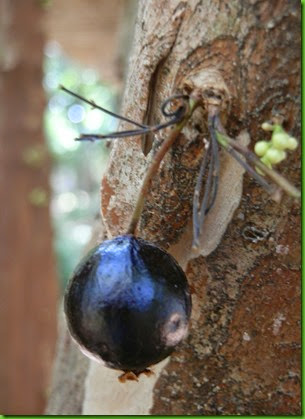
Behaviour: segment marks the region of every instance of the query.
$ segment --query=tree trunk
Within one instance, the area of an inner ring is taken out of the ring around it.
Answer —
[[[37,1],[0,0],[0,123],[0,139],[1,143],[0,158],[0,191],[1,213],[0,233],[2,240],[0,259],[1,330],[0,411],[4,414],[41,414],[44,408],[56,336],[56,311],[57,289],[55,263],[53,256],[52,239],[48,205],[50,196],[48,182],[49,166],[46,159],[47,155],[43,139],[43,113],[45,104],[42,83],[42,68],[44,36],[42,31],[43,11]]]
[[[280,204],[275,204],[257,183],[243,173],[229,157],[222,155],[219,193],[213,210],[207,218],[200,253],[196,258],[191,251],[191,216],[193,191],[204,150],[202,138],[208,137],[205,112],[198,110],[163,162],[146,202],[140,228],[140,236],[160,245],[174,255],[183,267],[194,290],[192,324],[188,339],[168,360],[156,366],[154,378],[140,377],[139,383],[129,382],[123,385],[117,381],[118,373],[91,362],[84,389],[83,414],[147,414],[164,415],[267,414],[271,415],[300,414],[300,204],[285,196]],[[234,137],[246,129],[252,144],[262,137],[261,123],[276,114],[283,115],[286,128],[296,136],[300,136],[300,6],[298,1],[279,0],[275,3],[265,0],[157,1],[142,1],[139,5],[136,31],[122,110],[122,114],[139,121],[153,124],[161,120],[160,106],[162,101],[174,93],[197,88],[204,94],[213,89],[223,97],[223,119],[227,132]],[[140,140],[117,140],[114,144],[107,173],[102,182],[102,217],[109,237],[126,231],[143,176],[156,147],[145,157],[141,150]],[[295,152],[279,168],[285,176],[299,186],[299,156]],[[168,131],[161,134],[163,139]]]

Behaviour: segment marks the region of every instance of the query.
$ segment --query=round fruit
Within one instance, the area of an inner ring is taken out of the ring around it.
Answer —
[[[105,363],[108,367],[133,372],[137,374],[168,356],[187,333],[191,309],[191,299],[186,276],[173,257],[153,244],[130,235],[124,235],[103,242],[89,252],[76,269],[65,294],[65,311],[70,332],[85,354]]]
[[[284,132],[276,132],[272,135],[272,139],[271,139],[273,147],[279,150],[285,150],[287,147],[289,139],[289,135]]]
[[[254,150],[257,155],[261,157],[265,155],[269,147],[269,143],[266,141],[258,141],[255,145]]]
[[[276,164],[280,162],[286,158],[286,153],[285,151],[272,148],[271,148],[266,152],[265,156],[268,161],[272,164]]]
[[[290,150],[295,150],[297,148],[298,144],[297,140],[293,137],[289,137],[287,143],[287,148]]]

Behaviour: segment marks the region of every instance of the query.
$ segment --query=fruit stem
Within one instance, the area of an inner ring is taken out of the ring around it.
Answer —
[[[160,148],[154,156],[150,166],[147,171],[140,191],[137,200],[136,205],[134,209],[129,227],[126,234],[135,234],[136,229],[141,216],[145,201],[146,196],[148,193],[151,183],[152,179],[157,172],[162,161],[165,155],[174,143],[194,111],[199,105],[200,101],[194,96],[190,97],[188,105],[189,107],[184,117],[181,122],[174,126],[173,130],[169,136],[162,144]]]

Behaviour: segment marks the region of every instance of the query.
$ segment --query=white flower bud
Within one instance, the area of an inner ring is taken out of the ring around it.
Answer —
[[[293,137],[289,137],[287,147],[290,150],[295,150],[298,146],[298,141]]]
[[[272,165],[267,156],[266,155],[264,156],[260,159],[268,168],[272,169]]]
[[[289,135],[284,132],[277,132],[272,135],[272,139],[271,139],[273,147],[279,150],[283,150],[287,148],[288,148]]]
[[[264,156],[268,149],[270,145],[267,141],[258,141],[255,145],[254,150],[257,156],[261,157]]]
[[[272,164],[276,164],[280,162],[286,158],[286,152],[282,150],[279,150],[274,148],[270,148],[266,153],[266,159]]]
[[[268,122],[263,122],[261,126],[263,130],[268,131],[272,131],[274,129],[274,125],[273,125]]]

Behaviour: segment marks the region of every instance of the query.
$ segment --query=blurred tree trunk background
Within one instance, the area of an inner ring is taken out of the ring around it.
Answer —
[[[22,414],[26,415],[43,413],[56,336],[57,287],[55,263],[52,246],[52,234],[49,213],[50,192],[49,183],[49,163],[43,136],[43,116],[45,101],[42,83],[43,71],[43,50],[45,39],[43,31],[44,13],[39,1],[0,0],[0,193],[1,210],[0,233],[1,237],[0,272],[1,316],[0,320],[1,342],[0,380],[1,384],[0,399],[0,410],[2,414]]]

